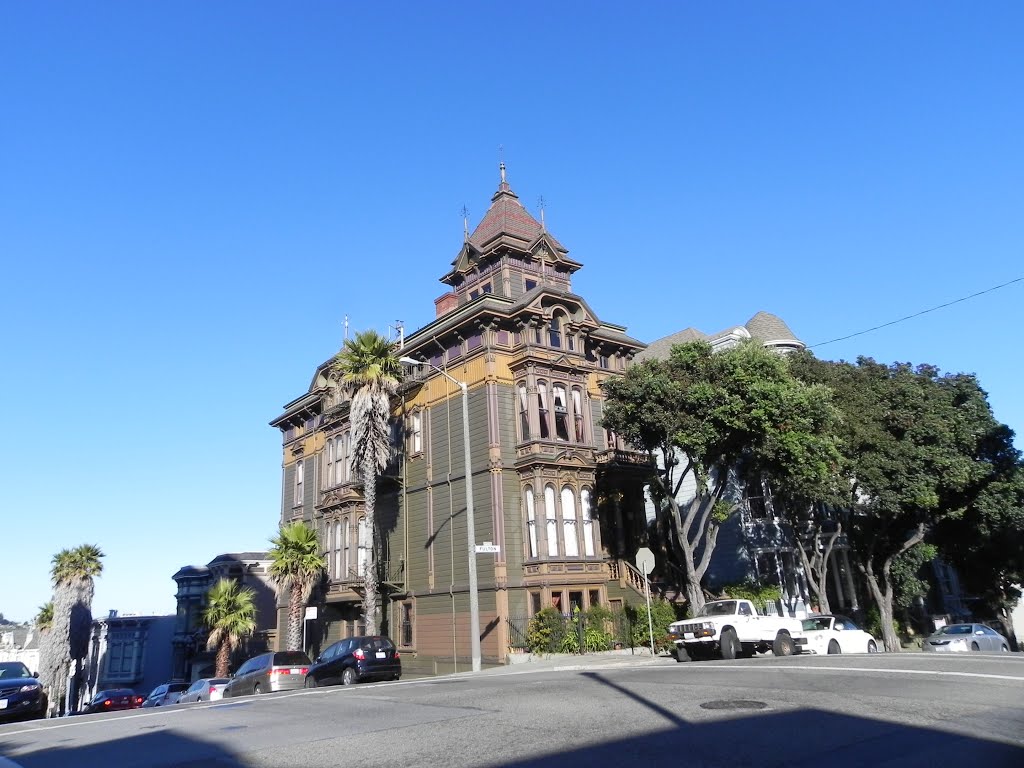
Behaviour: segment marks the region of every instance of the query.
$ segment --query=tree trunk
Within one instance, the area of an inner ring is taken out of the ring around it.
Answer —
[[[292,577],[289,593],[287,650],[306,650],[302,647],[303,634],[302,630],[304,618],[304,606],[302,602],[301,585],[296,583],[296,579]]]
[[[819,551],[820,543],[820,532],[816,531],[813,542],[814,551],[812,557],[808,557],[804,543],[796,537],[797,547],[807,580],[808,584],[818,606],[820,614],[832,614],[827,594],[828,569],[834,544],[839,535],[838,531],[830,535],[830,539],[824,551]]]
[[[217,646],[215,668],[216,666],[216,677],[224,678],[228,676],[230,657],[230,645],[225,637]]]
[[[365,513],[365,529],[368,540],[365,544],[366,560],[363,576],[365,632],[368,636],[378,634],[379,620],[379,597],[376,554],[375,510],[376,488],[376,470],[373,459],[368,456],[364,459],[363,472],[363,490]]]
[[[701,586],[700,579],[693,573],[692,569],[687,568],[687,581],[685,585],[685,590],[687,598],[690,617],[696,616],[704,606],[705,603],[703,590]]]
[[[893,589],[886,576],[892,558],[888,558],[883,565],[882,572],[882,584],[875,573],[873,565],[869,559],[861,568],[880,614],[881,633],[883,642],[886,652],[898,652],[902,650],[899,638],[893,626]]]

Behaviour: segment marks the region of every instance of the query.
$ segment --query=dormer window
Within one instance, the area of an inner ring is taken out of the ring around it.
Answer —
[[[489,281],[481,286],[470,291],[470,299],[472,300],[477,298],[483,294],[490,294],[493,292],[492,285]]]
[[[561,348],[562,344],[561,320],[557,314],[552,316],[549,327],[549,343],[552,348]]]
[[[536,280],[529,279],[525,279],[524,285],[525,291],[529,291],[537,287],[538,284]]]

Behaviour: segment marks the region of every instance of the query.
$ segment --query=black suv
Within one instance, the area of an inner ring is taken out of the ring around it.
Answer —
[[[47,708],[47,698],[42,686],[36,678],[22,662],[14,661],[0,662],[0,721],[22,717],[31,718],[41,718],[45,716]]]
[[[347,685],[370,680],[399,680],[402,672],[400,654],[388,637],[378,635],[353,637],[341,640],[327,647],[310,668],[305,679],[305,687],[312,688],[322,685],[340,684]]]

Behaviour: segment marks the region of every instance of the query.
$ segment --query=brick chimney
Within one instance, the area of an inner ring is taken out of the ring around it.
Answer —
[[[440,318],[457,308],[458,304],[458,297],[456,293],[452,292],[443,295],[435,300],[436,318]]]

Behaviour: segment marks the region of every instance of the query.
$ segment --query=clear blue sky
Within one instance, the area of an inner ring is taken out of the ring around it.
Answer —
[[[25,620],[50,596],[49,559],[61,548],[96,542],[107,552],[93,611],[171,612],[177,568],[207,562],[218,553],[265,548],[278,523],[281,438],[266,424],[307,387],[315,366],[337,351],[346,313],[354,329],[421,326],[432,319],[443,276],[461,245],[463,204],[478,223],[498,182],[498,145],[503,145],[511,185],[531,211],[544,195],[548,227],[584,265],[573,285],[601,316],[647,342],[689,326],[711,332],[744,322],[760,309],[780,315],[809,345],[845,335],[1021,277],[1024,228],[1024,4],[1007,3],[599,3],[105,2],[0,4],[0,323],[4,361],[0,389],[9,416],[0,454],[4,554],[0,612]],[[1019,332],[1024,282],[818,351],[819,356],[924,362],[978,374],[1001,421],[1024,431]]]

